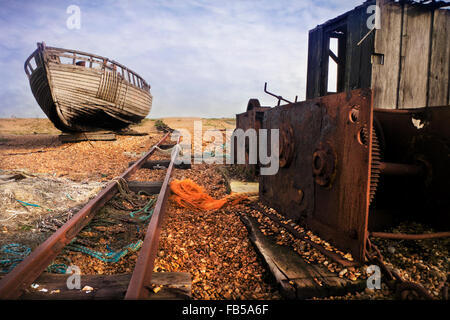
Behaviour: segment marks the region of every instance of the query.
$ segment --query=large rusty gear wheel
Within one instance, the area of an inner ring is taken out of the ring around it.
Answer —
[[[372,131],[372,158],[371,165],[370,188],[370,192],[369,205],[371,204],[373,199],[374,199],[378,184],[380,176],[380,172],[381,156],[380,146],[374,125]]]

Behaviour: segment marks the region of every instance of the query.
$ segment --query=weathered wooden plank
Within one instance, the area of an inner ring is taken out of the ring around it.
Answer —
[[[44,273],[34,282],[40,286],[35,289],[30,288],[19,298],[23,300],[115,300],[124,298],[129,282],[131,278],[131,274],[102,275],[81,275],[81,285],[80,289],[67,289],[67,283],[68,275],[54,274]],[[161,286],[161,289],[156,293],[150,288],[149,300],[186,300],[191,298],[191,277],[189,273],[183,272],[168,272],[158,273],[154,272],[151,283],[155,286]],[[80,290],[86,285],[95,289],[89,292]],[[39,290],[46,289],[43,291]]]
[[[96,94],[98,89],[98,86],[87,84],[85,86],[80,83],[75,81],[71,82],[66,81],[57,79],[54,82],[55,86],[56,86],[55,90],[64,90],[69,92],[80,93],[84,94],[86,99],[90,98],[91,96],[95,97]]]
[[[68,84],[75,85],[79,88],[83,88],[86,86],[90,88],[95,89],[95,91],[97,91],[100,85],[100,78],[94,78],[92,77],[88,78],[82,77],[78,77],[78,75],[70,74],[69,73],[62,75],[61,74],[55,75],[54,76],[52,72],[52,77],[54,82],[57,83],[64,85],[64,84]]]
[[[360,77],[361,55],[361,47],[357,45],[357,44],[368,30],[367,28],[364,28],[365,33],[361,29],[361,19],[360,15],[355,12],[351,14],[350,19],[348,19],[347,30],[347,47],[346,58],[347,64],[345,78],[345,86],[347,90],[352,90],[360,87]]]
[[[113,132],[103,131],[99,131],[97,132],[87,132],[79,133],[63,134],[59,135],[59,138],[61,142],[65,143],[70,142],[93,141],[112,141],[116,140],[116,136]]]
[[[361,33],[360,36],[361,38],[366,37],[359,45],[360,51],[360,57],[359,80],[358,78],[359,85],[357,88],[371,88],[371,73],[372,71],[371,56],[374,50],[374,43],[375,33],[371,32],[367,37],[367,32],[371,31],[367,27],[367,22],[369,15],[367,12],[367,5],[355,10],[355,14],[356,14],[360,17],[359,24],[360,22],[359,28]],[[353,89],[348,88],[348,91]]]
[[[307,77],[307,87],[306,98],[309,99],[320,96],[320,79],[322,60],[322,53],[323,31],[322,27],[317,27],[309,32],[308,47]]]
[[[431,60],[429,78],[428,101],[427,106],[438,106],[450,104],[448,100],[449,88],[450,49],[450,10],[436,10],[434,13]]]
[[[36,100],[44,112],[49,118],[51,120],[55,120],[54,113],[51,109],[53,105],[53,99],[49,84],[48,85],[47,79],[44,68],[38,68],[33,73],[30,78],[30,83],[31,89]]]
[[[98,68],[84,68],[67,64],[51,62],[49,62],[48,65],[51,70],[60,71],[65,71],[83,73],[87,75],[93,74],[95,73],[101,75],[103,72],[103,70]]]
[[[89,72],[90,69],[86,70],[78,70],[80,69],[71,70],[67,68],[62,68],[60,69],[56,67],[61,65],[52,65],[52,68],[50,68],[50,72],[53,74],[51,75],[65,77],[76,74],[78,77],[76,78],[85,79],[92,79],[99,80],[102,75],[101,73],[97,72]]]
[[[308,264],[296,253],[287,247],[278,245],[262,234],[258,227],[255,219],[245,215],[241,215],[241,219],[248,229],[250,234],[250,238],[259,253],[267,264],[272,274],[280,286],[281,292],[287,299],[306,299],[314,297],[324,297],[334,295],[342,295],[346,293],[363,289],[365,281],[351,281],[340,278],[320,265]]]
[[[74,74],[67,73],[65,74],[54,74],[52,71],[51,73],[53,80],[53,81],[57,81],[63,83],[67,83],[65,82],[72,83],[85,84],[90,87],[93,87],[97,89],[100,83],[100,79],[95,77],[82,77],[78,75],[74,76]]]
[[[129,94],[133,100],[139,100],[145,103],[147,103],[150,99],[150,101],[152,100],[152,96],[148,94],[143,95],[141,91],[138,89],[134,87],[130,86],[128,86],[127,90],[127,98]]]
[[[400,76],[398,107],[400,109],[425,107],[427,103],[427,89],[430,43],[431,12],[423,9],[417,6],[405,5],[405,9],[403,18],[402,53],[402,60]]]
[[[113,60],[107,58],[92,54],[76,50],[67,49],[51,47],[45,47],[49,55],[61,56],[72,57],[66,53],[71,53],[74,58],[78,58],[87,61],[91,61],[91,65],[94,58],[101,61],[94,61],[95,63],[103,65],[103,63],[109,62],[117,67],[119,67],[122,71],[126,70],[128,74],[131,73],[139,79],[141,79],[144,84],[147,86],[149,85],[144,81],[142,77],[135,72],[127,68],[121,64]],[[111,66],[105,66],[110,69],[111,69]],[[86,56],[88,57],[80,57],[80,55]]]
[[[154,181],[149,182],[145,181],[128,181],[127,183],[130,190],[137,193],[139,192],[143,192],[150,195],[153,194],[157,194],[160,192],[162,185],[163,181],[159,181],[153,182]],[[144,169],[144,166],[140,167]]]
[[[170,164],[170,160],[166,159],[167,160],[150,160],[145,162],[141,167],[142,168],[152,169],[156,169],[160,167],[168,168],[169,164]],[[190,163],[188,164],[182,163],[180,164],[174,164],[174,167],[178,169],[188,169],[192,168]],[[135,161],[129,162],[129,166],[130,166],[135,163],[134,162]]]
[[[375,40],[374,53],[383,55],[383,65],[374,61],[372,68],[371,87],[373,91],[373,98],[374,108],[397,109],[397,99],[401,41],[402,41],[401,32],[402,9],[400,5],[394,3],[390,3],[381,6],[381,29],[375,30]]]
[[[320,52],[321,57],[320,60],[319,86],[318,89],[319,96],[323,96],[328,94],[328,87],[329,65],[329,57],[328,53],[330,49],[330,41],[329,34],[325,27],[322,34],[322,52]]]
[[[367,3],[354,9],[347,17],[346,44],[346,61],[343,90],[349,91],[359,88],[366,88],[370,87],[371,77],[371,67],[370,56],[373,51],[374,39],[374,35],[367,27],[367,20],[369,16],[367,13],[367,8],[370,3]],[[366,38],[362,41],[361,41],[364,37]]]
[[[337,83],[337,91],[339,92],[344,91],[346,90],[345,83],[346,70],[348,67],[346,60],[347,44],[347,40],[345,36],[343,35],[338,38],[338,65],[337,76],[338,74]]]
[[[68,103],[69,101],[68,107],[74,107],[78,105],[82,107],[87,104],[93,104],[100,108],[107,109],[111,109],[110,112],[118,112],[122,114],[128,111],[135,115],[146,116],[143,105],[137,102],[129,99],[128,103],[124,104],[128,107],[129,106],[128,110],[123,110],[117,107],[117,105],[113,103],[105,102],[104,100],[93,97],[87,97],[83,93],[68,89],[64,89],[61,85],[60,87],[54,89],[55,96],[57,102],[62,98],[67,98]]]

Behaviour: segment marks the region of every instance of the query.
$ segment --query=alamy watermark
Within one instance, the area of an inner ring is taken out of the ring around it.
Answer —
[[[372,289],[377,289],[377,290],[381,289],[381,271],[379,266],[375,265],[371,265],[367,267],[366,272],[371,275],[368,277],[366,282],[367,288]]]
[[[73,29],[80,29],[81,27],[81,10],[79,6],[75,5],[71,5],[67,7],[66,12],[66,13],[70,15],[67,19],[66,21],[66,25],[68,29],[72,30]]]
[[[380,7],[377,5],[371,5],[367,7],[366,13],[370,14],[370,15],[366,22],[367,28],[371,30],[374,29],[381,29],[381,14]]]
[[[194,138],[187,129],[176,129],[172,135],[171,140],[176,141],[181,135],[181,142],[179,148],[180,154],[175,160],[175,164],[191,164],[193,158],[194,164],[198,164],[203,162],[209,164],[260,164],[260,175],[275,175],[279,169],[279,129],[258,129],[260,130],[250,129],[246,130],[238,129],[233,130],[229,129],[224,131],[218,130],[207,130],[203,133],[201,121],[194,121]],[[194,154],[192,158],[192,146]]]
[[[75,265],[70,265],[66,270],[66,274],[67,274],[71,275],[67,278],[66,283],[66,285],[69,290],[77,289],[81,289],[81,271],[79,267]]]

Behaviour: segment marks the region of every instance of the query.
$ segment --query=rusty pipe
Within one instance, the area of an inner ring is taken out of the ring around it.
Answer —
[[[450,232],[443,232],[424,234],[410,234],[392,233],[376,232],[372,232],[371,231],[370,236],[377,238],[389,239],[408,240],[417,240],[430,239],[446,237],[450,237]]]
[[[394,175],[411,176],[415,176],[423,174],[423,169],[421,166],[417,165],[404,164],[385,162],[381,162],[379,167],[380,171],[381,174],[386,175]]]

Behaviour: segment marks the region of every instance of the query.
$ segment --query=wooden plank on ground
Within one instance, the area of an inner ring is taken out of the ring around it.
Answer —
[[[30,287],[21,297],[22,300],[115,300],[124,298],[129,282],[132,274],[101,275],[82,275],[80,289],[75,289],[69,290],[66,283],[69,275],[44,273],[34,282],[40,286],[34,289]],[[169,272],[157,273],[155,272],[152,277],[152,284],[156,287],[162,286],[156,294],[151,288],[149,300],[184,300],[191,299],[191,277],[189,273],[183,272]],[[92,287],[94,290],[89,292],[81,290],[86,286]]]
[[[170,162],[169,158],[165,160],[151,160],[147,161],[143,164],[141,168],[153,169],[157,169],[168,168]],[[182,163],[180,164],[174,164],[174,167],[178,169],[189,169],[191,168],[191,164]],[[134,161],[130,162],[129,161],[129,166],[130,166],[135,162]]]
[[[162,185],[163,181],[128,181],[128,188],[132,191],[137,193],[142,192],[146,193],[147,194],[158,194],[161,190]]]
[[[288,247],[278,245],[262,234],[255,219],[242,214],[241,219],[248,229],[250,234],[250,238],[259,253],[267,264],[269,269],[279,285],[281,293],[288,299],[308,299],[314,297],[323,297],[340,295],[364,289],[365,285],[365,281],[352,281],[341,278],[319,265],[308,264],[296,253]]]
[[[114,141],[116,140],[116,136],[113,132],[109,131],[98,131],[94,132],[89,132],[71,133],[67,133],[59,135],[59,138],[62,143],[72,142],[91,141]]]
[[[161,181],[154,181],[156,182],[150,181],[151,182],[143,181],[128,181],[127,183],[130,190],[136,193],[138,193],[141,191],[145,193],[150,195],[153,194],[157,194],[160,192],[163,182]]]

